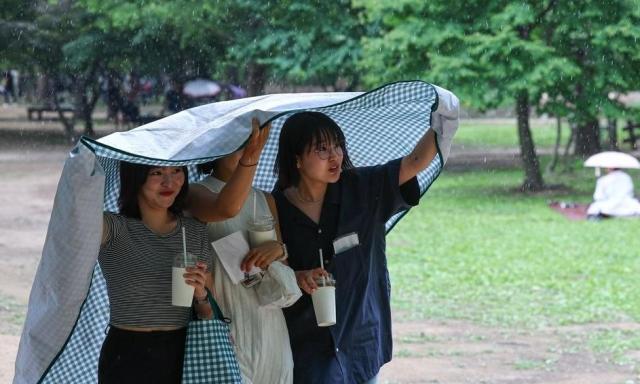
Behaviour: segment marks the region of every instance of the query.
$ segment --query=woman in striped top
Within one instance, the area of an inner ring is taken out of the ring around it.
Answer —
[[[186,326],[192,313],[190,307],[171,306],[171,274],[174,256],[182,252],[182,228],[185,227],[187,251],[198,256],[197,267],[188,268],[184,276],[186,283],[194,287],[194,309],[199,318],[211,318],[212,312],[206,296],[205,287],[211,289],[213,284],[211,279],[212,253],[204,223],[182,215],[182,209],[188,194],[188,175],[186,167],[158,167],[122,162],[120,166],[120,214],[105,212],[103,218],[103,232],[99,261],[106,281],[110,307],[110,328],[101,350],[98,371],[99,383],[181,383]],[[240,210],[248,193],[256,168],[240,167],[228,185],[210,205],[216,213],[216,220],[223,220],[234,216]],[[256,163],[268,136],[269,129],[259,131],[256,120],[252,136],[245,148],[242,162],[251,164]]]

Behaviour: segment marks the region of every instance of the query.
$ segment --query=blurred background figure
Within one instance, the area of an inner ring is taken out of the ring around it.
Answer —
[[[10,104],[16,101],[14,82],[13,75],[12,77],[11,71],[8,70],[3,73],[2,84],[4,99],[5,104]]]
[[[605,175],[598,178],[594,195],[594,202],[590,204],[587,213],[589,218],[593,218],[640,215],[640,203],[634,196],[634,188],[632,179],[628,174],[617,168],[607,168]]]
[[[606,151],[594,155],[587,159],[584,164],[587,167],[592,167],[596,168],[596,175],[598,178],[595,191],[593,196],[594,202],[588,207],[587,214],[589,219],[596,219],[606,217],[631,216],[640,215],[640,203],[634,196],[634,188],[632,178],[620,169],[640,169],[640,162],[634,157],[626,153],[615,151]],[[605,176],[600,176],[600,168],[607,170]]]
[[[190,108],[191,102],[188,96],[183,93],[183,84],[177,80],[173,79],[170,82],[170,86],[165,94],[165,98],[162,110],[160,114],[162,117],[166,114],[170,115],[181,111]]]

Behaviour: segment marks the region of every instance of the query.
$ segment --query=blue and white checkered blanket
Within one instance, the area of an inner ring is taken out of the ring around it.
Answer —
[[[377,164],[407,155],[428,129],[436,130],[440,155],[418,176],[421,192],[425,193],[440,172],[448,155],[452,137],[458,125],[458,99],[447,90],[419,81],[409,81],[390,84],[366,93],[279,94],[215,103],[187,110],[127,132],[118,132],[96,141],[84,137],[67,159],[58,187],[43,253],[30,296],[28,312],[17,357],[14,383],[96,383],[99,353],[109,318],[109,310],[105,282],[97,262],[101,232],[103,210],[116,211],[119,186],[118,161],[163,165],[189,165],[194,171],[197,164],[224,156],[238,149],[250,135],[252,116],[264,123],[272,121],[272,132],[261,157],[254,183],[256,187],[270,191],[275,183],[273,168],[280,130],[288,115],[300,110],[314,110],[326,113],[338,123],[344,131],[351,159],[356,167]],[[388,231],[403,216],[404,212],[393,217],[387,224]],[[198,180],[197,172],[190,172],[191,181]]]

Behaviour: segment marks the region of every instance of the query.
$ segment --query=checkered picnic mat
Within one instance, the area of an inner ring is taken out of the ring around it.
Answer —
[[[438,98],[436,91],[432,85],[419,81],[394,83],[337,104],[307,109],[325,113],[337,122],[344,132],[351,159],[356,167],[380,164],[407,155],[419,139],[430,128],[432,111],[436,109]],[[42,377],[41,383],[97,383],[97,368],[99,355],[109,318],[109,307],[106,286],[100,268],[96,264],[89,291],[72,332],[63,348]],[[138,156],[84,137],[81,142],[93,151],[105,172],[104,210],[116,212],[119,189],[119,162],[124,161],[154,165],[188,165],[190,172],[190,183],[203,177],[196,172],[196,165],[221,157],[239,148],[227,144],[235,140],[220,140],[219,144],[211,143],[217,153],[213,156],[181,160],[158,159]],[[271,192],[276,180],[273,169],[281,127],[288,116],[300,110],[279,113],[271,118],[272,126],[270,137],[263,151],[254,181],[254,186]],[[418,177],[421,193],[425,193],[439,174],[443,166],[442,156],[438,155]],[[388,232],[407,211],[396,214],[386,225]],[[239,135],[236,131],[229,130],[219,134],[232,136]],[[180,140],[180,131],[175,131],[175,140]]]

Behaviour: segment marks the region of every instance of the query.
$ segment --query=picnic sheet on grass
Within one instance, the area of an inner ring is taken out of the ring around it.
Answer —
[[[548,204],[550,208],[559,213],[568,219],[574,221],[587,220],[587,210],[589,206],[588,204],[582,204],[562,202],[552,202]]]
[[[589,204],[583,204],[567,202],[552,202],[548,204],[550,208],[559,213],[565,217],[570,220],[575,221],[587,220]],[[607,218],[637,219],[640,218],[640,215],[631,215],[627,216],[607,216]]]
[[[31,291],[27,315],[17,356],[14,383],[97,383],[98,356],[109,318],[109,309],[105,283],[97,261],[101,231],[103,210],[116,211],[119,187],[119,161],[161,165],[190,165],[190,182],[199,179],[194,165],[229,154],[242,146],[250,134],[252,117],[258,117],[262,123],[272,121],[272,131],[259,163],[254,186],[270,192],[276,180],[272,172],[281,126],[288,116],[298,110],[314,110],[326,113],[343,128],[352,161],[357,166],[379,164],[408,154],[419,139],[429,129],[436,130],[440,154],[418,178],[422,194],[426,191],[439,174],[447,157],[453,136],[458,126],[458,100],[451,92],[420,81],[392,83],[370,92],[270,95],[215,103],[187,110],[127,132],[115,133],[96,141],[84,137],[73,150],[66,161],[59,183],[42,256]],[[404,212],[393,217],[387,224],[388,231],[403,216]]]

